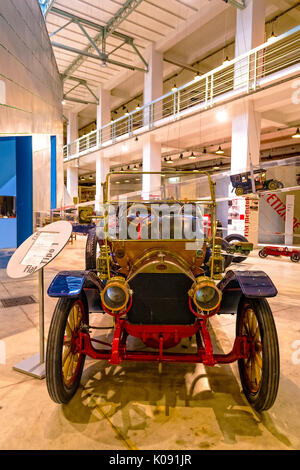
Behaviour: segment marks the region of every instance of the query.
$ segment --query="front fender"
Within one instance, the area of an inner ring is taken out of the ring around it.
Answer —
[[[49,287],[47,292],[50,297],[69,297],[78,296],[81,292],[83,288],[98,288],[99,291],[102,290],[103,286],[101,282],[94,272],[86,270],[87,271],[62,271],[57,274],[51,283]]]
[[[236,271],[228,270],[224,278],[220,282],[217,287],[223,292],[230,291],[230,289],[235,289],[239,287],[243,295],[249,298],[268,297],[275,297],[278,292],[275,286],[272,281],[267,274],[262,271]]]

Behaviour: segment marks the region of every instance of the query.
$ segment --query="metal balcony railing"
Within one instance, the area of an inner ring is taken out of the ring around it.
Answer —
[[[271,42],[266,43],[201,76],[197,76],[194,80],[134,111],[113,121],[99,129],[91,132],[64,146],[64,161],[68,161],[120,141],[123,138],[130,137],[140,130],[146,131],[166,123],[166,119],[173,118],[178,119],[182,116],[197,109],[211,108],[215,104],[227,100],[236,96],[253,92],[266,86],[274,73],[286,70],[300,63],[300,26],[297,27],[282,35]]]

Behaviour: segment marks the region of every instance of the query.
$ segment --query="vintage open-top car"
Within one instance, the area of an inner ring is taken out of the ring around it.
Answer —
[[[263,169],[253,170],[254,183],[255,191],[262,190],[268,190],[272,191],[283,188],[283,182],[273,179],[266,179],[266,170]],[[250,171],[242,173],[229,176],[236,195],[241,196],[245,194],[253,193],[252,184],[252,180]]]
[[[276,328],[267,298],[276,296],[277,291],[270,278],[262,271],[227,270],[224,275],[224,258],[221,247],[223,240],[215,235],[217,227],[215,189],[209,174],[201,171],[176,172],[176,179],[196,174],[201,180],[200,188],[207,188],[206,195],[192,199],[174,197],[166,193],[166,186],[161,190],[161,179],[169,177],[169,173],[144,172],[141,177],[155,179],[158,189],[150,194],[142,190],[139,195],[135,194],[130,201],[124,198],[120,201],[110,196],[116,172],[107,175],[104,191],[103,213],[97,228],[89,233],[86,249],[86,271],[64,271],[57,274],[48,289],[48,294],[58,299],[49,330],[46,361],[46,377],[48,390],[51,397],[56,403],[67,403],[75,393],[79,385],[86,356],[107,361],[113,365],[128,361],[156,362],[160,365],[165,362],[203,363],[206,367],[237,361],[243,390],[249,402],[258,412],[272,407],[276,397],[279,381],[279,354]],[[236,336],[231,352],[224,354],[214,353],[208,326],[209,319],[216,314],[236,314]],[[96,326],[89,324],[89,315],[92,311],[111,315],[114,320],[113,338],[111,342],[98,340],[90,334]],[[179,344],[183,338],[195,337],[196,345],[194,352],[172,352],[169,350]],[[138,337],[147,348],[143,350],[130,350],[127,340],[128,336]],[[138,172],[120,172],[117,177],[134,175]],[[205,221],[207,214],[211,215],[209,232]]]

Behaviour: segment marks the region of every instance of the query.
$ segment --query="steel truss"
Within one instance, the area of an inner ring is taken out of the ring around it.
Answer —
[[[94,104],[98,106],[99,102],[98,98],[89,86],[86,80],[76,77],[72,76],[68,76],[68,80],[71,80],[77,82],[72,88],[63,95],[64,100],[77,102],[85,104]],[[89,92],[95,99],[96,100],[95,102],[91,102],[84,100],[80,100],[73,98],[68,97],[69,94],[77,88],[80,86],[82,86],[86,88]]]
[[[128,0],[125,4],[109,22],[105,27],[96,23],[60,9],[52,6],[51,13],[68,19],[66,23],[51,34],[50,37],[52,37],[60,31],[72,23],[76,24],[87,38],[89,42],[88,46],[82,50],[77,49],[70,46],[52,41],[52,46],[61,49],[77,53],[78,57],[71,63],[63,73],[63,81],[73,74],[81,65],[84,61],[86,56],[101,61],[102,66],[106,66],[107,63],[132,70],[136,70],[144,72],[148,72],[148,64],[135,44],[133,38],[124,34],[115,31],[116,28],[142,0]],[[127,43],[143,62],[144,67],[140,67],[111,59],[110,57],[114,52]],[[109,34],[119,39],[122,42],[110,52],[106,53],[106,40]],[[99,31],[93,39],[87,31],[86,27]]]
[[[245,0],[222,0],[226,3],[228,3],[235,7],[240,9],[244,9],[246,7]]]

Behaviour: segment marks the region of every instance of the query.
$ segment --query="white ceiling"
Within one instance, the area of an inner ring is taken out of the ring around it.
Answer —
[[[139,5],[118,27],[117,31],[132,37],[141,54],[144,56],[147,48],[152,42],[165,58],[181,64],[192,65],[202,73],[219,66],[227,55],[232,58],[234,54],[235,20],[236,14],[235,8],[221,0],[143,0]],[[98,59],[86,58],[83,62],[71,75],[86,80],[93,93],[97,93],[97,88],[101,86],[111,91],[111,109],[118,109],[118,117],[124,113],[122,106],[125,102],[130,112],[134,108],[136,103],[130,104],[130,99],[142,94],[144,74],[110,64],[103,68]],[[161,136],[162,153],[174,151],[178,148],[189,148],[223,142],[230,142],[231,125],[215,127],[208,124],[216,122],[212,117],[207,120],[199,118],[193,131],[185,132],[183,123],[179,132],[175,129],[174,138],[170,130],[167,137]],[[280,127],[284,128],[297,120],[295,107],[291,107],[287,99],[283,102],[266,101],[264,96],[261,100],[257,98],[257,108],[262,113],[262,133],[267,132],[270,136],[262,138],[262,147],[281,146],[282,132],[276,131]],[[126,0],[54,0],[52,6],[104,26],[124,4]],[[49,39],[83,51],[90,42],[77,25],[72,23]],[[180,66],[164,61],[164,92],[169,92],[175,81],[178,86],[191,80],[193,72],[184,69]],[[96,105],[88,105],[67,101],[64,107],[64,114],[71,110],[79,113],[79,128],[85,126],[96,118]],[[300,5],[273,23],[276,34],[278,35],[300,24]],[[266,22],[299,3],[295,0],[266,0]],[[142,62],[129,45],[124,45],[111,55],[112,59],[132,65],[143,66]],[[55,47],[54,51],[60,73],[64,73],[70,64],[78,57],[76,53],[59,49]],[[140,143],[125,153],[121,150],[119,159],[112,156],[112,164],[122,163],[129,160],[140,160],[141,148]],[[68,19],[49,11],[46,20],[49,35],[68,22]],[[68,95],[72,98],[94,102],[95,98],[85,87],[79,86]],[[111,51],[122,42],[111,34],[107,40],[107,52]],[[67,78],[64,84],[65,94],[77,83]],[[88,160],[83,163],[83,172],[93,170],[94,166]],[[93,39],[97,34],[96,30],[87,26],[86,30]],[[266,23],[266,35],[270,34],[272,24]],[[230,156],[230,143],[226,149]],[[141,96],[137,100],[142,103]]]

